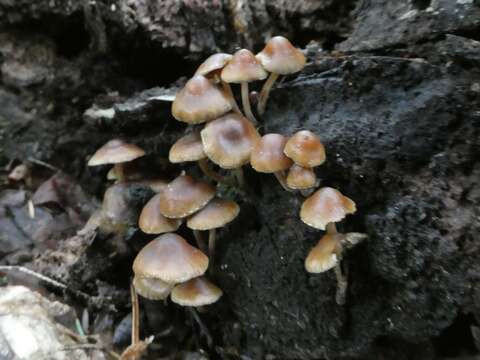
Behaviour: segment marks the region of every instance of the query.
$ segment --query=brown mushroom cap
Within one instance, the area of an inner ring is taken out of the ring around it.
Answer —
[[[223,69],[221,75],[222,80],[228,83],[237,83],[248,82],[265,79],[268,75],[258,59],[256,59],[253,53],[246,49],[241,49],[236,52],[228,64]]]
[[[131,225],[135,224],[138,218],[138,214],[135,209],[133,209],[128,201],[129,188],[132,184],[123,183],[119,183],[111,186],[105,191],[102,203],[101,213],[103,217],[102,221],[106,229],[110,228],[120,232],[127,229]]]
[[[230,113],[222,117],[207,124],[201,132],[201,136],[204,150],[210,160],[224,169],[228,169],[237,168],[249,162],[252,148],[258,137],[258,133],[250,121],[241,115]]]
[[[201,210],[190,217],[187,221],[187,225],[190,229],[203,231],[222,227],[233,220],[237,217],[240,209],[238,204],[234,201],[217,198],[210,202]]]
[[[160,197],[160,211],[166,218],[183,218],[197,211],[206,205],[215,195],[215,188],[205,182],[195,180],[191,177],[187,175],[181,175],[168,184],[166,188],[159,193]]]
[[[145,155],[145,151],[133,144],[128,144],[123,141],[118,139],[114,139],[109,141],[95,152],[88,162],[88,166],[94,166],[108,164],[113,164],[126,162],[131,161],[137,158]]]
[[[181,224],[181,219],[170,219],[163,216],[160,212],[160,203],[161,195],[157,194],[149,200],[142,210],[139,219],[139,227],[144,233],[151,234],[158,234],[176,231]]]
[[[196,75],[187,82],[185,86],[176,96],[172,106],[172,114],[175,119],[191,124],[197,124],[212,120],[228,112],[232,109],[232,105],[231,100],[227,94],[202,75]]]
[[[297,164],[293,164],[288,173],[286,181],[289,188],[293,189],[297,189],[299,190],[313,188],[316,184],[317,178],[315,172],[310,168],[305,168]]]
[[[146,245],[137,255],[133,264],[133,270],[136,276],[159,279],[168,283],[175,283],[184,282],[190,279],[203,275],[207,269],[209,261],[207,256],[199,250],[191,245],[179,235],[172,233],[167,233],[156,238]]]
[[[300,217],[302,221],[308,225],[321,230],[325,230],[326,225],[331,222],[337,222],[342,220],[346,215],[355,213],[356,209],[355,203],[349,198],[343,195],[336,189],[329,187],[323,187],[305,200],[301,207]]]
[[[308,167],[312,168],[321,164],[325,161],[326,157],[324,147],[317,136],[312,132],[305,129],[294,134],[287,142],[284,149],[284,153],[296,163],[304,167]]]
[[[283,135],[277,134],[266,134],[258,141],[254,145],[251,156],[251,165],[256,171],[266,173],[272,173],[288,169],[293,163],[291,159],[284,155],[283,149],[288,140]]]
[[[203,148],[203,146],[199,132],[195,131],[182,137],[175,142],[170,149],[169,156],[169,161],[173,163],[178,163],[190,161],[197,161],[206,158]]]
[[[320,240],[311,250],[308,255],[305,261],[305,268],[307,272],[312,273],[321,273],[327,271],[331,269],[338,263],[339,259],[337,255],[337,252],[339,248],[339,243],[341,236],[340,234],[325,234]]]
[[[171,293],[171,300],[176,303],[182,306],[191,306],[195,307],[207,305],[217,302],[223,293],[222,290],[203,277],[197,277],[199,278],[192,279],[187,282],[175,286]]]
[[[300,71],[305,67],[306,59],[303,53],[292,45],[289,40],[281,36],[276,36],[269,40],[263,50],[256,55],[256,58],[261,62],[265,69],[270,72],[282,75],[291,74]]]
[[[200,75],[207,76],[214,72],[220,70],[226,66],[228,62],[232,59],[232,55],[224,53],[218,53],[212,55],[205,60],[196,70],[195,75]]]
[[[162,300],[167,298],[174,286],[174,284],[168,283],[163,281],[159,279],[154,278],[140,277],[136,275],[133,280],[133,284],[135,289],[138,294],[148,299],[153,300]]]

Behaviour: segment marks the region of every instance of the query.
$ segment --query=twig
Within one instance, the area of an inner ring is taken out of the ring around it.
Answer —
[[[36,159],[32,157],[28,157],[27,160],[32,163],[42,166],[54,171],[61,171],[60,169],[50,164],[38,159]]]

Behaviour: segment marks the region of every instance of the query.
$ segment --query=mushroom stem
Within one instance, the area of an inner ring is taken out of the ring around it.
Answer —
[[[199,325],[200,333],[204,336],[205,336],[208,346],[210,347],[212,343],[212,337],[208,329],[202,321],[194,307],[187,307],[187,309],[190,313],[195,322]],[[197,308],[200,309],[200,308],[201,307]]]
[[[293,190],[289,188],[286,182],[286,176],[284,171],[276,171],[278,172],[274,172],[274,174],[277,179],[281,185],[285,190],[289,192],[293,192]]]
[[[335,273],[337,281],[336,302],[339,305],[344,305],[346,301],[346,296],[348,285],[348,281],[347,277],[343,274],[341,266],[341,262],[339,261],[335,266]]]
[[[326,232],[329,234],[334,234],[338,233],[336,225],[334,222],[331,222],[326,225]]]
[[[264,84],[260,93],[259,100],[257,106],[258,113],[261,115],[265,112],[266,105],[269,95],[270,92],[273,85],[279,76],[279,74],[273,73],[272,72]]]
[[[216,235],[216,229],[210,229],[209,232],[209,240],[208,244],[209,248],[209,254],[210,266],[214,267],[213,266],[214,258],[215,247]]]
[[[200,231],[198,230],[193,230],[193,232],[197,245],[202,252],[206,254],[207,254],[206,248],[207,249],[205,242]]]
[[[245,188],[245,182],[244,175],[242,167],[238,167],[240,168],[233,169],[234,174],[238,184],[241,188]]]
[[[230,97],[233,109],[233,111],[241,115],[243,115],[235,99],[233,92],[229,83],[227,83],[223,81],[221,81],[222,86],[224,90],[228,95]]]
[[[135,345],[139,343],[140,342],[139,325],[139,320],[140,316],[139,311],[138,297],[134,287],[133,282],[130,285],[131,302],[132,310],[132,322],[131,341],[131,345]]]
[[[246,116],[254,125],[257,125],[258,123],[252,112],[252,111],[249,98],[249,91],[248,82],[242,82],[241,85],[241,93],[243,109]]]
[[[124,164],[122,163],[118,163],[114,165],[114,169],[116,177],[117,177],[117,182],[125,182],[126,179],[124,169]]]
[[[226,179],[222,176],[211,169],[206,158],[202,159],[201,159],[197,162],[199,167],[204,174],[208,177],[212,179],[217,182],[226,183],[227,183]]]

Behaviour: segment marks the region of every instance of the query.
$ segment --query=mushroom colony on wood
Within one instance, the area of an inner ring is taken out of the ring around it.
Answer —
[[[199,66],[194,75],[176,95],[171,108],[173,118],[187,124],[186,133],[170,147],[168,159],[173,164],[191,162],[197,165],[210,182],[195,179],[184,172],[169,181],[130,179],[127,173],[134,172],[133,160],[146,154],[141,148],[117,139],[109,141],[93,155],[87,165],[115,164],[108,177],[118,182],[107,190],[102,208],[89,222],[91,227],[98,227],[115,232],[128,222],[122,218],[124,203],[121,196],[113,197],[132,180],[149,186],[156,193],[144,206],[138,218],[138,228],[146,234],[160,235],[148,243],[138,254],[133,265],[133,285],[137,293],[146,298],[158,300],[170,297],[173,302],[183,306],[197,307],[215,303],[222,295],[222,290],[204,277],[209,265],[213,267],[218,229],[226,226],[238,216],[241,207],[235,201],[218,197],[216,186],[221,183],[233,186],[247,187],[242,168],[249,163],[256,172],[275,175],[282,187],[293,194],[307,196],[301,207],[300,218],[307,225],[326,232],[305,258],[305,270],[310,273],[321,273],[334,268],[338,283],[336,298],[338,305],[346,302],[347,278],[341,262],[345,250],[362,241],[367,235],[359,233],[340,233],[335,224],[356,211],[355,202],[332,187],[323,187],[315,191],[319,183],[314,169],[326,161],[325,149],[318,135],[306,129],[292,134],[260,134],[256,127],[257,121],[265,111],[269,94],[277,78],[301,71],[306,63],[305,56],[284,37],[278,36],[268,41],[264,49],[256,55],[246,49],[239,50],[233,55],[222,53],[212,55]],[[267,79],[257,99],[249,94],[249,83]],[[180,228],[191,229],[197,248],[175,232]],[[230,84],[240,84],[241,111]],[[208,246],[206,242],[204,231],[208,231]],[[252,109],[251,99],[258,101]]]

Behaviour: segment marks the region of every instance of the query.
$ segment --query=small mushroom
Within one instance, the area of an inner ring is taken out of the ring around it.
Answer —
[[[347,216],[346,215],[355,213],[356,209],[355,203],[349,198],[343,195],[336,189],[329,187],[323,187],[305,200],[301,207],[300,216],[302,221],[306,224],[317,229],[324,230],[327,224],[340,221]]]
[[[197,307],[209,305],[218,301],[223,294],[222,290],[202,276],[190,280],[184,283],[175,286],[171,293],[171,301],[182,306]]]
[[[326,160],[325,150],[323,145],[318,137],[312,132],[305,129],[294,134],[287,142],[284,149],[285,155],[292,159],[297,164],[303,167],[312,168],[320,165]]]
[[[266,79],[267,73],[261,64],[249,50],[245,49],[241,49],[236,52],[228,64],[223,69],[221,75],[221,80],[227,83],[241,83],[241,92],[242,102],[245,114],[255,125],[257,122],[252,111],[249,98],[249,94],[248,83],[253,81]]]
[[[128,227],[135,224],[138,215],[136,211],[132,209],[127,199],[129,189],[129,185],[126,183],[119,183],[111,186],[105,191],[100,212],[96,216],[92,221],[96,222],[100,230],[109,233],[122,233],[126,231]]]
[[[159,279],[154,278],[142,277],[136,275],[133,280],[133,285],[137,293],[142,296],[148,299],[153,300],[162,300],[167,298],[174,286],[174,284],[165,282]]]
[[[341,238],[340,234],[330,234],[326,233],[310,251],[305,261],[305,268],[308,273],[321,273],[329,270],[335,267],[339,263],[341,250],[340,239]]]
[[[190,215],[204,207],[215,195],[215,188],[205,182],[198,181],[187,175],[181,175],[168,184],[166,188],[161,192],[159,193],[160,197],[159,203],[160,205],[160,213],[167,218],[176,219],[183,218]]]
[[[315,173],[312,168],[306,168],[296,164],[293,164],[289,170],[286,180],[287,186],[291,189],[300,190],[304,190],[312,188],[316,186],[317,182],[317,178]]]
[[[190,124],[200,124],[214,119],[228,112],[232,109],[232,105],[230,97],[222,90],[202,75],[196,75],[187,82],[185,86],[176,96],[172,106],[172,114],[175,119]]]
[[[298,72],[304,68],[306,61],[306,59],[303,53],[292,45],[289,40],[281,36],[276,36],[269,40],[263,50],[256,55],[256,57],[261,63],[265,69],[271,73],[264,85],[261,91],[258,106],[258,110],[259,114],[263,114],[265,109],[269,94],[272,87],[279,75],[286,75]]]
[[[188,243],[185,239],[178,235],[173,233],[167,233],[156,238],[146,245],[137,255],[133,264],[133,270],[136,276],[141,277],[158,279],[170,284],[184,282],[196,277],[203,275],[207,269],[209,261],[207,256],[202,252]]]
[[[238,216],[240,209],[239,205],[234,201],[217,198],[208,203],[204,208],[190,217],[187,221],[187,227],[193,230],[200,231],[204,231],[209,230],[209,255],[212,262],[213,260],[215,245],[216,229],[224,226],[228,223],[232,221]]]
[[[118,180],[121,182],[125,181],[124,168],[124,163],[128,162],[145,155],[145,151],[133,144],[130,144],[118,139],[112,139],[95,152],[88,162],[88,166],[95,166],[109,164],[114,164],[115,168],[115,174]]]
[[[231,88],[229,84],[221,80],[220,74],[222,70],[228,63],[232,59],[232,55],[224,53],[217,53],[207,58],[196,70],[195,75],[202,75],[213,80],[216,83],[220,82],[224,90],[229,96],[232,102],[232,106],[234,111],[240,114],[240,111],[236,102]]]
[[[287,140],[283,135],[277,134],[265,134],[260,140],[256,142],[252,150],[251,157],[251,165],[257,172],[268,173],[273,173],[276,177],[284,189],[288,191],[291,191],[286,183],[285,170],[289,169],[293,163],[291,159],[286,156],[283,151]]]
[[[142,210],[139,219],[139,227],[144,233],[151,234],[159,234],[171,232],[176,231],[180,227],[181,223],[181,219],[171,219],[167,218],[161,214],[160,209],[161,194],[157,194],[149,200]]]
[[[177,140],[172,146],[169,153],[169,161],[172,163],[178,163],[192,161],[196,161],[199,167],[205,175],[218,182],[225,182],[224,177],[212,170],[209,165],[207,160],[207,156],[204,151],[202,142],[199,131],[194,131]]]
[[[250,161],[251,153],[254,143],[258,140],[259,136],[256,130],[251,123],[244,117],[234,113],[230,113],[207,124],[201,132],[201,136],[204,150],[210,160],[222,168],[227,169],[236,169],[235,174],[240,185],[244,185],[242,166]]]

